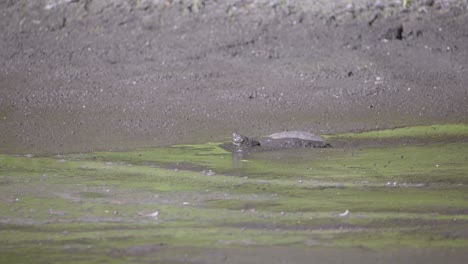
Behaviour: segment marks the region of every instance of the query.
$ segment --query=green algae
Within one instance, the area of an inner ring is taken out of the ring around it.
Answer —
[[[196,252],[214,248],[261,247],[285,246],[292,247],[334,247],[347,248],[359,246],[385,250],[395,248],[468,248],[468,185],[468,145],[464,140],[455,142],[444,142],[404,145],[280,151],[248,154],[235,164],[230,154],[214,143],[137,150],[125,152],[103,152],[35,157],[0,155],[0,242],[1,262],[62,262],[69,256],[69,263],[125,262],[148,254],[157,259],[192,250]],[[375,132],[380,137],[427,137],[453,137],[457,139],[464,133],[464,125],[419,127]],[[347,216],[340,216],[345,210],[350,210]],[[157,256],[152,255],[152,251],[163,252]],[[150,216],[158,210],[158,217]]]
[[[343,138],[366,139],[377,139],[400,138],[412,137],[417,138],[429,138],[452,137],[468,137],[468,125],[464,124],[449,124],[447,125],[417,126],[397,128],[393,129],[385,130],[378,130],[359,133],[352,133],[332,135],[326,136],[327,138],[332,139]]]

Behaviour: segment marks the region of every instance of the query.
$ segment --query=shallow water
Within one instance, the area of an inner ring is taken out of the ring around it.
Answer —
[[[312,260],[330,263],[395,263],[395,258],[400,263],[458,263],[468,255],[468,144],[463,139],[465,134],[447,135],[454,127],[438,127],[440,133],[430,135],[430,140],[416,141],[410,144],[369,144],[373,139],[356,136],[361,142],[327,149],[307,149],[250,153],[239,158],[219,147],[219,143],[196,145],[182,145],[165,148],[143,149],[125,152],[103,152],[34,157],[0,155],[0,262],[17,263],[21,262],[124,263],[137,260],[170,263],[190,262],[195,263],[308,263]],[[385,135],[403,133],[403,137],[429,138],[403,130],[379,132]],[[331,141],[344,138],[336,135],[329,137]],[[345,135],[348,142],[354,140],[352,135]],[[428,132],[435,127],[426,127]]]

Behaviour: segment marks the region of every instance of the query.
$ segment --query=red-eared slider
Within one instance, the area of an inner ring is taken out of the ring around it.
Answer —
[[[283,132],[275,133],[265,137],[251,139],[238,133],[232,133],[232,142],[237,148],[242,149],[263,149],[267,150],[272,149],[295,148],[299,147],[312,148],[319,148],[330,147],[330,145],[322,138],[316,135],[307,132],[299,131],[287,131]]]

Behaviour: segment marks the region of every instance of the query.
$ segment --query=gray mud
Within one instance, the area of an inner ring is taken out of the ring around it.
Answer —
[[[302,130],[321,134],[439,123],[468,123],[468,36],[466,32],[468,18],[466,1],[415,1],[405,10],[400,4],[360,0],[352,1],[286,1],[132,1],[128,0],[108,1],[20,0],[0,2],[0,151],[5,153],[56,153],[116,149],[228,140],[233,130],[257,137],[285,130]]]

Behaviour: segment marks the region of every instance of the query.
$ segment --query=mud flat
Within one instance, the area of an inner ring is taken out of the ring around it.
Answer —
[[[233,131],[259,136],[285,130],[296,130],[327,134],[409,126],[468,122],[468,46],[466,1],[414,1],[406,10],[398,3],[383,1],[260,1],[129,1],[125,0],[110,1],[21,0],[0,2],[0,133],[0,152],[5,153],[63,153],[156,146],[226,140]]]

